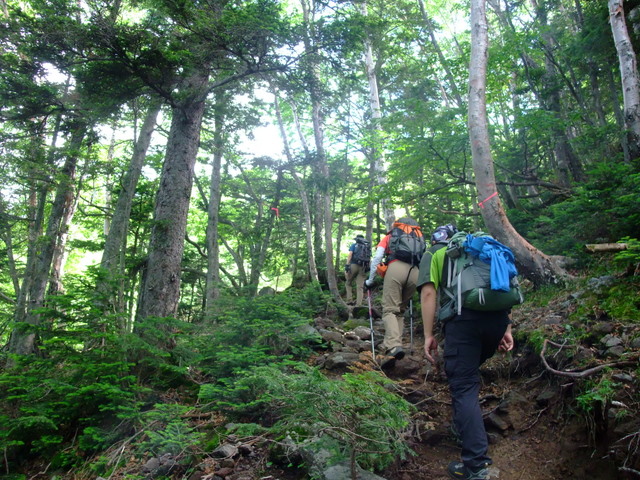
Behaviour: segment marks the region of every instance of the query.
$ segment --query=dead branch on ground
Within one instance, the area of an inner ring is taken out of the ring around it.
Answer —
[[[612,368],[635,365],[638,362],[632,361],[626,361],[603,364],[579,372],[571,371],[564,371],[553,369],[548,363],[545,357],[546,348],[549,344],[560,349],[564,348],[565,344],[559,344],[545,338],[540,355],[543,364],[547,370],[556,375],[574,378],[584,378],[594,374],[606,368]]]

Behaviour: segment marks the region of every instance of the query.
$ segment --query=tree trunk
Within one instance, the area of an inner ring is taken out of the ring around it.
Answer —
[[[626,25],[623,6],[623,0],[608,0],[611,28],[619,61],[623,94],[625,128],[627,130],[630,159],[634,160],[640,156],[640,82],[636,58]]]
[[[561,282],[566,276],[566,272],[549,257],[535,248],[519,235],[510,223],[498,197],[495,179],[493,162],[490,146],[486,108],[486,75],[488,48],[488,29],[486,19],[485,0],[471,0],[471,49],[469,73],[469,130],[475,179],[479,197],[482,217],[490,233],[497,239],[512,249],[522,273],[536,285]]]
[[[321,103],[321,96],[319,90],[321,82],[318,71],[318,58],[312,45],[312,39],[314,38],[313,27],[310,17],[309,5],[307,5],[306,0],[301,0],[305,22],[306,29],[304,37],[305,49],[308,55],[307,71],[310,81],[310,93],[312,108],[312,120],[318,169],[323,182],[321,186],[321,199],[324,224],[325,258],[328,287],[335,301],[346,306],[339,293],[335,269],[333,263],[332,217],[330,191],[329,192],[330,177],[324,145],[324,120]]]
[[[51,269],[55,247],[62,232],[62,224],[69,195],[73,195],[75,175],[82,142],[86,132],[86,125],[80,124],[74,129],[69,144],[65,163],[60,173],[60,179],[49,217],[45,236],[37,242],[40,252],[33,252],[36,256],[33,267],[28,273],[31,277],[28,292],[24,292],[24,309],[16,309],[16,322],[23,322],[30,326],[40,326],[41,318],[37,311],[45,305],[45,295]],[[37,335],[33,329],[17,327],[12,333],[9,344],[9,351],[21,355],[33,354],[37,352]],[[40,208],[43,208],[45,198],[41,199]]]
[[[418,0],[418,4],[420,9],[424,24],[428,31],[431,43],[438,57],[440,64],[443,69],[450,88],[456,102],[457,108],[463,108],[464,102],[457,86],[455,80],[448,63],[442,51],[435,35],[433,23],[426,12],[424,0]]]
[[[62,278],[64,274],[64,264],[66,257],[66,246],[69,234],[69,228],[72,222],[77,206],[80,187],[76,189],[69,189],[64,197],[63,216],[60,223],[60,227],[54,248],[49,279],[49,295],[56,295],[64,292],[64,288],[62,282]]]
[[[309,261],[309,276],[311,281],[318,282],[318,275],[313,244],[311,216],[309,206],[308,197],[303,184],[295,169],[293,158],[284,126],[280,106],[277,95],[274,94],[274,105],[280,133],[283,143],[285,155],[290,166],[289,170],[298,188],[301,200],[301,204],[305,229],[305,237],[307,250],[307,254]]]
[[[129,166],[121,182],[120,191],[105,240],[105,245],[101,259],[101,267],[106,275],[98,282],[97,290],[101,292],[109,299],[101,306],[111,312],[124,313],[125,309],[123,294],[125,251],[131,211],[136,190],[151,139],[162,103],[160,99],[152,99],[135,143]],[[124,320],[119,325],[120,331],[124,330]],[[114,285],[114,280],[118,285]]]
[[[207,206],[207,215],[208,215],[206,236],[207,256],[207,267],[205,294],[205,315],[210,318],[215,312],[214,307],[215,302],[220,296],[220,248],[218,234],[219,213],[221,198],[221,171],[224,141],[223,132],[223,124],[224,120],[221,101],[218,96],[214,109],[214,123],[212,168]]]
[[[262,236],[262,241],[254,245],[252,251],[252,259],[251,270],[249,280],[250,294],[254,295],[258,292],[259,281],[266,259],[274,229],[278,218],[273,210],[267,205],[267,212],[259,212],[256,223],[257,229],[260,233],[264,232]],[[276,183],[276,191],[271,205],[278,209],[282,193],[282,169],[278,169]],[[264,213],[266,213],[267,219],[264,218]]]
[[[572,180],[583,182],[584,176],[582,166],[570,143],[564,124],[561,101],[559,80],[555,64],[551,57],[554,47],[554,41],[549,31],[547,13],[545,4],[538,5],[537,0],[530,0],[536,12],[542,28],[543,47],[545,51],[545,73],[542,78],[543,85],[541,95],[545,109],[553,114],[557,121],[552,128],[555,155],[557,163],[558,179],[563,187],[570,187]]]
[[[385,158],[383,140],[384,134],[382,130],[381,123],[382,116],[379,95],[378,85],[371,41],[367,32],[364,37],[364,49],[365,65],[369,86],[369,101],[372,118],[370,130],[371,134],[371,147],[374,176],[374,183],[377,188],[387,183],[386,176]],[[381,199],[381,206],[383,211],[387,229],[390,230],[395,219],[395,215],[392,203],[390,199],[386,197]],[[367,6],[365,0],[361,5],[361,12],[365,17],[367,14]]]
[[[7,264],[11,280],[14,290],[14,294],[11,303],[15,304],[20,292],[20,287],[19,276],[16,264],[13,246],[13,241],[11,227],[8,221],[4,207],[5,203],[4,199],[2,197],[2,193],[0,190],[0,238],[5,243]]]
[[[172,317],[176,315],[179,301],[181,265],[188,212],[193,182],[194,170],[199,144],[201,124],[208,87],[209,70],[207,66],[200,66],[200,69],[192,73],[186,80],[181,101],[172,107],[172,121],[167,142],[167,148],[156,201],[147,263],[141,287],[137,319],[141,320],[150,317]]]

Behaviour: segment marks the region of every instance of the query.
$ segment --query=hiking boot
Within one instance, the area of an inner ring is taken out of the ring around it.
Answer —
[[[490,477],[488,469],[486,465],[477,469],[473,470],[467,467],[461,462],[452,461],[449,465],[447,471],[450,477],[454,479],[467,480],[489,480]]]
[[[401,360],[405,356],[405,352],[401,346],[396,346],[387,351],[387,355],[389,355],[393,357],[397,360]]]

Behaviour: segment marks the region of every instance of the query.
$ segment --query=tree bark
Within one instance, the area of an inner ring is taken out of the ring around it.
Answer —
[[[629,35],[626,24],[623,6],[623,0],[609,0],[608,4],[612,32],[619,61],[623,94],[625,128],[627,129],[630,160],[634,160],[640,156],[640,84],[636,56]]]
[[[374,184],[376,188],[386,184],[386,173],[384,147],[383,139],[384,135],[381,124],[382,115],[379,96],[379,92],[375,64],[373,60],[373,54],[372,43],[367,31],[364,37],[364,51],[365,65],[369,87],[369,102],[372,119],[370,128],[371,136],[371,157],[373,165],[374,178]],[[385,220],[386,227],[389,231],[395,219],[395,215],[392,203],[388,196],[381,199],[381,206]],[[366,1],[363,1],[360,6],[361,12],[364,16],[368,15]]]
[[[80,187],[69,189],[65,194],[63,212],[63,216],[60,222],[60,226],[53,252],[51,267],[51,271],[49,277],[49,295],[56,295],[64,292],[64,287],[62,282],[62,278],[64,274],[64,264],[66,257],[66,246],[69,234],[69,229],[73,219],[77,206]],[[77,182],[81,185],[81,179]]]
[[[312,45],[312,41],[314,37],[313,26],[310,16],[310,10],[306,0],[301,0],[306,28],[304,36],[305,50],[308,55],[307,71],[310,81],[310,95],[312,107],[312,120],[318,169],[323,182],[321,186],[321,199],[324,224],[325,258],[328,287],[335,301],[347,307],[339,293],[335,269],[333,263],[333,249],[332,228],[333,224],[329,186],[330,182],[330,177],[324,145],[324,118],[322,110],[321,97],[319,90],[321,81],[318,71],[318,57]]]
[[[148,317],[172,317],[176,315],[179,301],[181,264],[183,252],[187,218],[193,184],[194,168],[199,145],[201,125],[208,88],[209,68],[203,64],[185,80],[185,84],[182,88],[182,99],[172,107],[172,120],[167,143],[167,148],[154,211],[154,219],[149,247],[149,254],[140,293],[137,321],[143,320]]]
[[[567,275],[565,271],[549,257],[528,243],[511,225],[498,196],[490,145],[486,107],[486,74],[488,50],[488,30],[486,18],[485,0],[471,0],[471,49],[469,73],[469,131],[476,185],[480,200],[479,204],[482,217],[490,233],[497,239],[512,249],[522,274],[536,285],[561,282]]]
[[[45,234],[37,243],[41,250],[34,252],[36,256],[32,268],[28,273],[31,277],[28,290],[25,294],[23,308],[16,309],[15,322],[23,322],[29,326],[40,326],[41,318],[37,311],[45,305],[45,296],[48,283],[56,244],[62,231],[62,224],[69,196],[73,194],[75,176],[82,142],[86,133],[86,125],[81,122],[74,127],[68,148],[65,163],[60,172],[58,186],[49,217]],[[37,352],[37,335],[33,329],[18,327],[12,332],[9,344],[9,351],[21,355],[33,354]],[[40,208],[44,207],[44,198],[42,198]]]
[[[125,261],[124,257],[132,207],[136,189],[155,127],[158,115],[162,104],[161,99],[157,98],[151,100],[139,134],[135,142],[133,151],[127,171],[122,179],[120,186],[120,191],[105,240],[105,244],[100,265],[106,275],[97,283],[97,290],[103,293],[107,298],[102,307],[111,312],[124,313],[125,309],[123,295],[124,269]],[[123,318],[119,325],[120,331],[124,330],[125,322]],[[114,280],[118,285],[114,285]]]
[[[214,128],[212,168],[207,206],[207,228],[206,235],[207,257],[207,269],[205,293],[205,315],[210,318],[215,312],[214,308],[215,302],[220,296],[220,248],[218,236],[219,211],[221,200],[221,169],[224,143],[223,130],[224,117],[222,111],[222,100],[218,96],[214,109]]]
[[[307,252],[309,263],[309,276],[312,281],[319,282],[317,268],[315,260],[315,254],[313,246],[312,227],[308,197],[303,184],[295,169],[293,158],[284,126],[278,96],[274,93],[274,105],[280,133],[283,143],[285,155],[290,166],[289,171],[297,186],[299,191],[305,229],[305,237]]]

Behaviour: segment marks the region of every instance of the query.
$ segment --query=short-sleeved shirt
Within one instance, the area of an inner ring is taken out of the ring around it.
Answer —
[[[433,283],[436,290],[437,290],[441,283],[443,278],[443,273],[445,262],[446,243],[437,243],[428,249],[427,250],[421,260],[419,267],[419,274],[417,284],[418,292],[426,283]]]
[[[418,292],[426,283],[433,283],[436,290],[438,290],[439,286],[445,283],[450,262],[446,262],[446,243],[437,243],[428,249],[423,256],[420,264],[417,285]],[[510,322],[508,316],[512,309],[496,311],[477,311],[468,309],[463,307],[461,316],[458,318],[469,319],[482,319],[486,318],[491,319],[504,317]],[[446,296],[439,295],[441,304],[448,302]]]
[[[381,248],[380,247],[384,248],[385,256],[386,256],[390,255],[389,242],[390,242],[391,234],[387,234],[382,239],[377,246],[377,248]],[[399,259],[394,259],[387,262],[387,265],[398,260]]]
[[[382,239],[377,246],[379,248],[381,247],[385,249],[385,254],[388,254],[389,252],[389,246],[390,234],[386,234]]]

